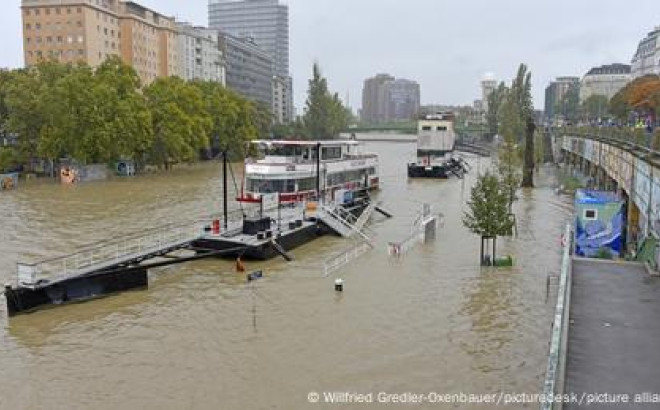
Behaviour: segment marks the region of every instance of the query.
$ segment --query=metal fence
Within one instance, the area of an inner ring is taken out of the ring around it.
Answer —
[[[565,379],[565,371],[568,333],[571,291],[572,267],[571,251],[572,243],[572,236],[571,225],[567,224],[562,241],[563,249],[560,278],[551,339],[543,396],[541,404],[541,410],[560,410],[564,407],[562,401],[553,399],[563,394]]]

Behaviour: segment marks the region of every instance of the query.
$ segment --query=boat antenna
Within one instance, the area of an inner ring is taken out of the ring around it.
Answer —
[[[227,231],[228,229],[228,180],[227,176],[228,172],[227,173],[228,163],[227,154],[228,150],[225,147],[222,157],[223,155],[223,210],[224,230]]]

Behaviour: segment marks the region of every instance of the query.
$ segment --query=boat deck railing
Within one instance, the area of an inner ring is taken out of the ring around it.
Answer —
[[[204,226],[211,220],[200,221],[183,225],[167,225],[136,234],[113,240],[100,242],[80,249],[70,254],[33,263],[25,263],[21,262],[17,264],[17,276],[19,286],[35,288],[45,284],[60,281],[75,276],[79,276],[128,263],[135,263],[147,258],[168,253],[176,249],[184,247],[202,235]]]

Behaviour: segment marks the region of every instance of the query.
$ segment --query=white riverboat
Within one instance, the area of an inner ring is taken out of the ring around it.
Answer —
[[[462,177],[466,170],[461,159],[454,156],[456,137],[454,126],[455,117],[453,113],[437,113],[423,116],[418,122],[418,131],[416,161],[408,164],[408,176],[412,178],[447,178],[451,175]]]
[[[318,199],[317,191],[327,201],[336,201],[339,195],[350,197],[357,191],[374,190],[379,188],[379,166],[377,154],[365,153],[361,142],[338,140],[315,141],[257,140],[252,142],[249,152],[257,154],[246,158],[243,183],[238,200],[244,202],[259,202],[264,194],[279,193],[279,202],[287,203]]]

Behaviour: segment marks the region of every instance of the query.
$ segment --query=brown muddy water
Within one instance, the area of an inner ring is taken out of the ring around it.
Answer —
[[[520,232],[518,238],[498,240],[498,254],[513,254],[517,266],[511,269],[481,269],[478,265],[479,239],[462,227],[461,216],[478,170],[486,170],[489,160],[469,158],[474,170],[465,180],[407,181],[405,163],[414,154],[415,144],[370,142],[367,149],[381,154],[382,189],[377,197],[395,218],[374,217],[370,226],[375,235],[375,248],[330,278],[323,278],[323,261],[352,244],[344,239],[327,236],[293,251],[296,261],[247,262],[248,270],[264,269],[266,278],[247,286],[230,261],[206,260],[151,271],[149,289],[7,319],[4,298],[0,297],[0,409],[279,409],[386,407],[378,404],[324,404],[323,392],[338,392],[377,393],[538,393],[542,389],[554,299],[546,300],[546,278],[560,269],[559,237],[572,208],[571,199],[554,195],[554,169],[545,167],[537,179],[537,189],[521,192],[516,208]],[[33,184],[0,196],[0,281],[13,281],[16,262],[72,252],[77,246],[172,222],[182,222],[221,211],[221,176],[219,163],[166,174],[67,187],[48,183]],[[446,218],[435,242],[417,246],[399,261],[387,258],[386,243],[405,238],[422,203],[429,202]],[[406,407],[485,409],[493,405],[425,403]],[[332,290],[335,276],[345,278],[345,291],[339,295]],[[308,402],[309,392],[319,392],[321,404]],[[538,408],[538,404],[516,404],[497,408]]]

